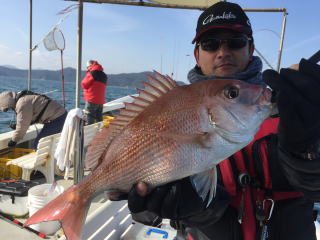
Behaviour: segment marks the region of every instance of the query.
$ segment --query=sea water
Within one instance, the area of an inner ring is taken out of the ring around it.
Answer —
[[[44,94],[53,99],[58,101],[61,104],[63,104],[62,91],[62,85],[61,81],[53,81],[47,80],[35,79],[32,80],[31,89],[33,92]],[[27,89],[27,79],[23,78],[0,76],[0,92],[7,91],[13,91],[18,92],[22,90]],[[125,96],[137,93],[135,89],[131,88],[127,88],[111,86],[107,86],[106,90],[107,102]],[[76,87],[74,82],[65,82],[64,87],[65,96],[66,100],[66,109],[69,110],[75,107],[75,91]],[[7,113],[0,111],[0,133],[1,133],[13,130],[8,127],[11,120],[15,120],[15,113],[10,109]],[[84,108],[83,92],[80,88],[80,108]]]

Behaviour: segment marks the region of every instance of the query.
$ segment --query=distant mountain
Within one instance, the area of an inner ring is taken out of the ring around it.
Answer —
[[[142,81],[148,81],[147,74],[151,74],[152,72],[145,71],[147,72],[134,73],[108,74],[108,85],[112,86],[116,86],[134,88],[143,88]],[[57,81],[61,81],[61,70],[32,70],[32,78],[35,79],[52,80]],[[0,66],[0,76],[15,77],[28,78],[28,70],[24,70],[12,67],[4,66]],[[70,82],[74,82],[76,78],[76,70],[73,68],[64,68],[64,75],[65,81]],[[86,71],[82,71],[82,79],[84,76]],[[181,82],[178,84],[183,85],[183,83]]]
[[[5,67],[12,69],[18,69],[18,68],[12,65],[2,65]]]

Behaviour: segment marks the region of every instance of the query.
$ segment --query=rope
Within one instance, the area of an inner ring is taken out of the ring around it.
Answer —
[[[66,105],[65,94],[65,89],[64,85],[65,85],[64,77],[64,73],[63,60],[63,50],[60,50],[61,56],[61,74],[62,84],[61,82],[62,86],[62,93],[63,105],[64,109]]]
[[[53,26],[47,34],[36,44],[34,46],[31,50],[32,51],[36,49],[40,43],[42,43],[47,36],[51,34],[51,32],[55,30],[67,17],[71,14],[73,10],[79,7],[79,4],[73,4],[57,13],[57,15],[61,15],[66,14],[64,17],[59,20],[57,24]]]

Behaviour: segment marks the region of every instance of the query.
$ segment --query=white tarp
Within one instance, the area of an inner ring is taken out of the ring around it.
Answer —
[[[100,3],[111,3],[116,4],[133,5],[140,6],[159,7],[179,8],[194,9],[204,9],[212,5],[217,2],[223,1],[225,0],[83,0],[83,2]],[[79,1],[77,0],[64,0],[67,1]]]
[[[154,2],[164,4],[174,5],[189,6],[195,6],[208,7],[214,4],[215,3],[222,1],[220,0],[149,0],[150,2]]]

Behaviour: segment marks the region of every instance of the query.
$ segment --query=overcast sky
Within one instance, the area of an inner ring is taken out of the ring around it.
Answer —
[[[166,9],[105,4],[94,4],[84,3],[83,55],[83,67],[87,59],[97,59],[105,69],[106,73],[125,73],[158,70],[165,74],[173,74],[174,78],[184,82],[188,71],[194,64],[192,40],[195,34],[196,22],[201,10],[191,10]],[[282,66],[288,66],[298,62],[302,56],[307,58],[320,49],[320,12],[320,0],[308,0],[304,1],[296,0],[239,0],[235,2],[246,8],[286,8],[289,14],[287,18],[287,24],[282,61]],[[47,51],[41,41],[51,28],[64,18],[64,20],[59,26],[65,37],[66,47],[63,52],[64,66],[76,68],[77,20],[77,10],[72,11],[67,18],[63,15],[56,14],[76,2],[53,0],[33,0],[33,45],[39,43],[38,48],[33,51],[33,69],[52,69],[56,70],[61,68],[60,51]],[[29,0],[2,0],[1,5],[0,25],[2,32],[0,40],[0,65],[10,65],[23,69],[28,69],[29,25]],[[282,13],[248,13],[250,19],[253,26],[255,42],[257,48],[275,67],[277,59],[283,15]]]

